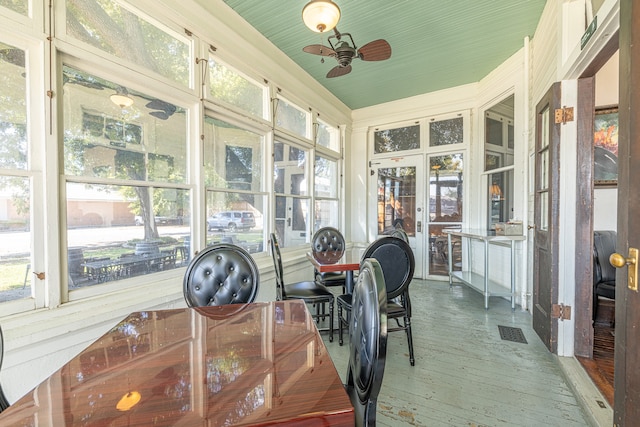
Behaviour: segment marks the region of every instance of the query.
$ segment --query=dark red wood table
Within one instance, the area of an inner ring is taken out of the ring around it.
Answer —
[[[359,270],[360,266],[360,261],[354,252],[347,252],[341,259],[334,263],[322,263],[315,258],[310,251],[306,255],[309,260],[317,271],[322,272],[345,272],[345,286],[347,294],[351,294],[353,290],[353,272]]]
[[[0,415],[0,425],[59,426],[202,426],[255,425],[354,426],[353,409],[339,376],[304,302],[293,300],[276,302],[213,307],[134,312]]]

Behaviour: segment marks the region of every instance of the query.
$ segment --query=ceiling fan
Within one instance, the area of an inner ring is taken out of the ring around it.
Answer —
[[[354,58],[358,58],[364,61],[381,61],[390,58],[391,54],[391,47],[387,41],[382,39],[375,40],[366,44],[358,49],[350,33],[341,33],[334,27],[334,34],[328,37],[329,47],[319,44],[308,45],[303,48],[303,51],[309,53],[317,55],[333,57],[337,59],[338,65],[331,69],[325,77],[332,78],[348,74],[352,71],[351,63]],[[350,43],[342,38],[347,38],[352,42]]]

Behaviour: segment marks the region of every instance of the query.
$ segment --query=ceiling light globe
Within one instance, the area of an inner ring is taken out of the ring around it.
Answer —
[[[340,10],[338,6],[330,0],[312,0],[302,9],[302,17],[305,25],[313,31],[321,33],[323,32],[332,30],[337,24],[340,18]]]

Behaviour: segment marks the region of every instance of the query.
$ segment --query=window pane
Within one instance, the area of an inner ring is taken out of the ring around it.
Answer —
[[[25,51],[0,43],[0,76],[2,76],[2,92],[0,96],[0,168],[25,170],[28,165],[27,123]]]
[[[258,192],[262,190],[262,172],[264,145],[264,137],[258,134],[210,117],[205,117],[205,126],[204,130],[205,140],[205,183],[207,187],[223,188]]]
[[[274,184],[275,192],[293,195],[308,195],[307,165],[308,151],[280,142],[276,142],[274,151],[281,153],[281,156],[274,161],[274,176],[275,180]]]
[[[69,67],[64,66],[64,169],[66,175],[145,181],[180,183],[186,182],[187,119],[185,110],[164,101],[139,93],[127,90],[113,83]],[[115,93],[125,94],[133,104],[124,108],[115,104],[111,97]]]
[[[304,111],[281,98],[277,98],[276,109],[276,126],[286,129],[302,137],[309,138],[309,130],[310,113]]]
[[[67,224],[69,283],[70,289],[110,281],[114,281],[176,268],[186,264],[189,251],[180,250],[189,246],[190,227],[188,223],[190,202],[188,190],[126,186],[114,186],[67,183]]]
[[[435,275],[448,276],[448,235],[444,230],[461,228],[459,224],[429,224],[429,275]],[[452,250],[453,254],[452,267],[453,271],[461,271],[462,261],[462,238],[458,236],[452,236]]]
[[[314,192],[316,197],[337,198],[338,194],[338,182],[337,161],[332,160],[321,156],[316,156],[315,169],[315,187]]]
[[[486,116],[485,121],[485,132],[486,134],[485,139],[485,143],[495,145],[502,147],[503,145],[503,122]]]
[[[514,172],[513,169],[510,170],[488,175],[488,201],[489,199],[488,208],[489,209],[488,216],[489,219],[488,224],[488,230],[495,230],[495,224],[498,222],[505,222],[513,217],[513,180]]]
[[[31,252],[30,214],[30,187],[28,178],[0,176],[0,302],[31,297]]]
[[[218,243],[232,243],[244,248],[250,253],[256,253],[264,251],[264,218],[265,196],[251,194],[208,191],[206,196],[207,210],[207,227],[208,231],[207,238],[207,245]]]
[[[319,120],[318,121],[318,127],[317,144],[324,147],[328,148],[339,153],[340,149],[340,138],[339,129],[331,126]]]
[[[402,151],[416,149],[420,148],[420,125],[413,125],[394,129],[390,129],[374,132],[374,154]]]
[[[191,47],[189,41],[158,27],[143,19],[111,0],[67,0],[66,6],[67,18],[66,28],[69,35],[108,53],[146,68],[185,86],[190,86],[191,56]]]
[[[462,218],[463,194],[462,195],[463,183],[463,158],[462,154],[452,154],[448,155],[430,157],[430,187],[429,191],[430,203],[429,211],[430,215],[430,221],[435,222],[460,222]]]
[[[210,57],[209,62],[209,71],[210,85],[209,92],[212,97],[223,101],[238,107],[252,115],[266,119],[266,98],[268,93],[265,85],[261,85],[249,80],[221,63]]]
[[[416,194],[416,167],[395,167],[393,168],[381,168],[377,169],[378,179],[377,189],[378,193],[378,234],[389,234],[395,227],[400,226],[411,236],[415,235],[415,222],[411,214],[415,212]]]
[[[0,0],[0,6],[5,7],[13,11],[26,16],[28,15],[28,0]]]
[[[456,144],[463,143],[463,117],[445,120],[435,121],[429,123],[429,136],[430,146],[436,146]]]
[[[315,219],[313,227],[314,232],[323,227],[332,226],[330,227],[339,228],[339,204],[338,200],[315,200]]]

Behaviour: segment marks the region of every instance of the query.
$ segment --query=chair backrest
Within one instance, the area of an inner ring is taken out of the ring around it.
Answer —
[[[312,239],[312,254],[317,261],[322,264],[333,264],[339,261],[344,254],[346,246],[344,237],[337,228],[329,227],[323,227],[315,232]]]
[[[395,237],[403,240],[408,243],[409,241],[408,234],[401,228],[396,228],[389,234],[393,237]]]
[[[401,239],[389,236],[385,236],[376,240],[368,246],[361,260],[369,258],[374,258],[379,262],[383,272],[388,296],[390,300],[408,291],[408,287],[413,277],[415,266],[415,260],[413,252],[408,243]]]
[[[191,261],[186,270],[183,283],[183,289],[186,302],[190,307],[207,306],[241,303],[249,303],[254,301],[257,295],[259,282],[259,273],[256,263],[247,251],[236,245],[220,243],[210,246],[201,251]]]
[[[279,301],[283,300],[286,296],[286,292],[284,286],[284,277],[282,261],[281,253],[279,247],[278,241],[275,233],[271,233],[269,242],[273,261],[276,278],[276,299]]]
[[[2,388],[0,386],[0,412],[4,411],[6,409],[10,406],[8,401],[4,395]],[[3,358],[4,348],[3,336],[1,326],[0,329],[0,370],[1,370]]]
[[[612,266],[609,260],[610,255],[615,252],[617,237],[616,231],[607,230],[605,231],[594,231],[594,284],[601,282],[608,282],[615,281],[616,271],[615,267]]]
[[[349,327],[350,347],[349,362],[347,375],[346,390],[354,407],[357,426],[375,426],[377,398],[382,384],[386,358],[387,338],[387,296],[382,269],[378,261],[374,259],[365,259],[361,265],[360,272],[353,291],[351,317]]]

